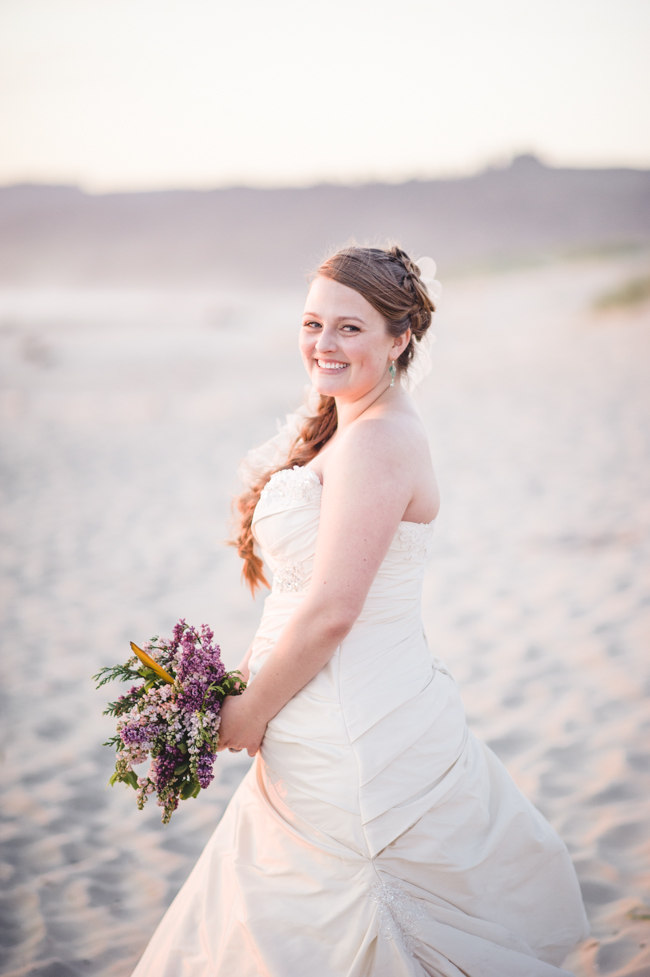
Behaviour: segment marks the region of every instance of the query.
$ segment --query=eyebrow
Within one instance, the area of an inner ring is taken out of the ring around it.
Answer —
[[[352,315],[345,315],[336,317],[335,321],[354,320],[363,323],[365,319]],[[316,313],[306,311],[302,314],[305,317],[323,318]]]

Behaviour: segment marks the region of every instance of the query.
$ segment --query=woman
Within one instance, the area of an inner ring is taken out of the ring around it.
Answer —
[[[439,500],[425,433],[410,396],[395,377],[406,378],[416,344],[426,335],[434,306],[417,266],[402,250],[352,248],[337,253],[321,266],[310,287],[300,337],[301,356],[320,402],[315,415],[307,418],[288,455],[257,479],[239,501],[242,521],[238,545],[250,587],[266,582],[257,544],[274,576],[260,627],[241,667],[250,681],[243,695],[224,702],[219,746],[257,756],[196,867],[158,929],[133,977],[417,977],[559,977],[565,953],[587,933],[577,881],[566,849],[544,819],[520,793],[497,758],[468,731],[457,686],[443,663],[429,654],[420,618],[422,580]]]

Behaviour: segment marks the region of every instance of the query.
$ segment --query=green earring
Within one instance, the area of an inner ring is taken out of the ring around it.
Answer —
[[[394,386],[395,378],[397,372],[395,362],[391,360],[389,367],[389,374],[391,378],[390,383],[390,387]]]

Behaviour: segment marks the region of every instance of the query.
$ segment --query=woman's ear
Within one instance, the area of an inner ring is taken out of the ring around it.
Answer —
[[[397,337],[395,337],[393,347],[396,354],[395,358],[397,359],[407,347],[411,336],[411,330],[409,326],[406,332]]]

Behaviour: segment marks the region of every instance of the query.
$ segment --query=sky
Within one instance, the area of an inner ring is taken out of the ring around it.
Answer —
[[[468,174],[528,151],[554,165],[650,167],[650,0],[375,0],[68,0],[0,0],[0,185],[21,182],[73,183],[92,191],[240,185],[270,186],[403,179]]]

